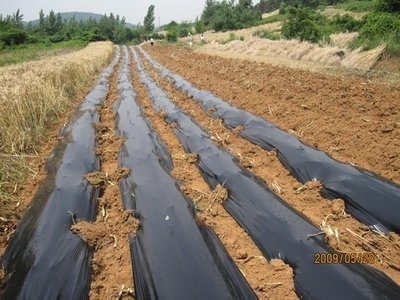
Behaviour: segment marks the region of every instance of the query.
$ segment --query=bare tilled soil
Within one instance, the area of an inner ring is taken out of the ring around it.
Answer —
[[[212,92],[233,105],[263,117],[295,135],[307,143],[327,152],[336,159],[370,170],[400,184],[400,112],[397,104],[400,98],[400,90],[398,86],[373,82],[362,76],[331,76],[246,61],[227,59],[198,54],[186,48],[160,45],[144,48],[164,66],[186,78],[198,87]],[[209,131],[215,141],[240,159],[242,165],[263,179],[273,191],[317,225],[324,224],[339,230],[339,238],[326,238],[330,245],[338,251],[347,253],[372,252],[378,257],[374,267],[383,271],[400,284],[400,236],[393,233],[388,237],[377,236],[365,226],[344,211],[344,202],[340,199],[330,201],[323,198],[320,194],[321,185],[317,182],[310,182],[303,186],[293,178],[278,160],[274,151],[268,152],[238,137],[236,132],[228,130],[221,125],[221,121],[213,119],[198,105],[186,95],[178,91],[171,83],[164,79],[147,63],[147,68],[178,106],[190,115]],[[223,225],[229,217],[221,206],[216,214],[205,204],[202,215],[221,237],[234,230]],[[263,273],[265,277],[251,286],[256,290],[261,287],[268,293],[258,296],[274,297],[287,296],[281,292],[293,289],[291,280],[280,279],[275,281],[283,285],[267,286],[270,270]],[[241,241],[240,250],[245,253],[251,244],[232,234],[233,240],[222,240],[242,270],[247,263],[239,259],[235,252],[235,243]],[[180,167],[174,174],[185,184],[183,190],[195,199],[199,179],[193,183],[193,171],[187,177]],[[170,129],[168,134],[161,134],[169,145],[174,138]],[[287,265],[285,271],[289,272]]]
[[[400,185],[400,85],[371,81],[367,77],[336,74],[331,76],[311,72],[236,59],[228,59],[196,53],[188,48],[164,45],[144,46],[153,57],[166,67],[182,76],[200,88],[210,91],[233,105],[263,117],[307,143],[328,153],[334,158],[372,171]],[[400,236],[394,233],[384,236],[376,235],[367,227],[347,213],[342,199],[330,201],[320,196],[321,184],[315,180],[304,185],[299,183],[279,161],[275,151],[268,152],[240,137],[238,130],[229,130],[224,127],[221,120],[214,119],[189,97],[164,78],[140,55],[146,69],[176,105],[189,115],[211,135],[214,142],[238,158],[242,166],[261,178],[269,188],[323,231],[328,227],[339,231],[338,237],[325,237],[331,247],[342,253],[373,253],[375,260],[372,266],[384,272],[400,285]],[[103,106],[99,108],[100,122],[96,125],[99,147],[95,150],[101,161],[101,170],[97,173],[87,174],[86,178],[93,184],[100,185],[102,190],[98,203],[96,220],[93,224],[80,222],[70,228],[89,244],[94,251],[89,299],[134,299],[134,288],[128,236],[140,227],[132,211],[124,211],[118,185],[119,179],[128,174],[130,170],[118,167],[118,150],[124,140],[115,133],[115,114],[112,107],[119,97],[117,85],[118,64],[110,81],[110,90]],[[222,185],[211,191],[196,166],[196,156],[187,154],[175,135],[172,126],[166,123],[164,113],[153,110],[148,91],[140,82],[136,65],[131,63],[132,83],[144,112],[154,129],[165,143],[174,163],[172,174],[178,181],[181,191],[193,201],[198,212],[198,218],[214,230],[256,294],[261,299],[298,299],[294,290],[292,267],[277,259],[268,261],[245,231],[228,213],[223,205],[228,193]],[[41,156],[34,161],[41,166],[39,176],[21,190],[21,215],[44,175],[43,162],[58,139],[54,129],[49,146],[44,146]],[[1,253],[15,226],[10,223],[8,233],[2,237]]]

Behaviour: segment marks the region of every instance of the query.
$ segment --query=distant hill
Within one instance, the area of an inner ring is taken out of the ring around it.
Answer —
[[[72,18],[73,18],[74,15],[77,21],[81,21],[81,20],[85,21],[91,18],[96,20],[98,21],[105,15],[100,14],[85,12],[61,12],[60,14],[62,19],[64,20],[68,20]],[[25,23],[32,25],[33,26],[38,24],[39,23],[39,19],[31,21]],[[126,23],[127,27],[132,28],[137,26],[129,23]],[[121,19],[124,16],[120,16]],[[106,15],[109,16],[109,14]]]

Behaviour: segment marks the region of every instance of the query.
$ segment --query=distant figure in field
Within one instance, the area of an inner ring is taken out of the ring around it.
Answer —
[[[193,37],[190,31],[188,33],[189,42],[188,43],[191,48],[193,44]]]
[[[154,39],[152,38],[150,38],[150,43],[153,47],[154,41]]]
[[[204,34],[201,34],[200,39],[200,43],[203,45],[205,43],[205,39]]]

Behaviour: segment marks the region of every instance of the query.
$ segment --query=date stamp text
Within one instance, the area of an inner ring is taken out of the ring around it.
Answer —
[[[315,253],[314,258],[314,263],[317,264],[376,264],[377,260],[376,256],[370,252],[358,252],[360,253],[354,252],[356,253]]]

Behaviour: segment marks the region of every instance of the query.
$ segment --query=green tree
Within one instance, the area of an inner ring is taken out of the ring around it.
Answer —
[[[217,7],[218,3],[214,0],[206,0],[205,8],[203,10],[201,17],[201,21],[203,22],[205,26],[208,26],[213,18],[215,14],[215,11]]]
[[[56,22],[55,25],[56,31],[60,31],[62,29],[63,25],[63,23],[62,18],[60,13],[58,13],[56,18]]]
[[[292,7],[288,9],[288,17],[282,27],[281,31],[283,36],[288,39],[298,38],[302,41],[307,41],[315,43],[321,39],[323,35],[321,31],[318,27],[316,23],[317,18],[314,14],[313,11],[307,8],[296,8]]]
[[[367,38],[371,40],[383,40],[389,36],[398,43],[400,43],[400,19],[397,15],[381,12],[373,13],[366,16],[365,20],[365,24],[363,26],[360,31],[360,36]]]
[[[350,32],[354,32],[359,30],[361,26],[361,21],[355,19],[352,15],[348,14],[344,14],[344,15],[334,15],[331,22],[338,27],[340,32],[344,32],[346,31]]]
[[[5,32],[1,33],[0,36],[0,43],[1,43],[5,46],[12,46],[27,43],[28,39],[28,33],[24,30],[20,28],[16,27],[12,28],[11,28]]]
[[[144,33],[147,34],[151,33],[154,31],[155,25],[154,27],[154,22],[155,18],[154,13],[155,6],[154,5],[150,5],[148,9],[147,14],[144,19],[143,25],[144,29]]]
[[[51,10],[46,18],[46,30],[47,34],[52,35],[56,33],[57,31],[57,18],[55,12],[52,10]]]
[[[204,22],[200,20],[197,18],[196,17],[195,26],[194,24],[195,32],[198,33],[202,33],[206,31],[206,28]]]
[[[262,13],[272,12],[273,11],[279,8],[282,1],[278,0],[262,0],[257,4],[255,5],[255,9],[256,8]]]
[[[41,9],[39,13],[39,25],[43,27],[44,27],[45,23],[45,15],[43,11],[43,9]]]
[[[234,0],[228,1],[224,0],[220,2],[212,0],[207,0],[200,20],[206,28],[218,31],[232,30],[249,27],[257,24],[261,19],[261,13],[258,9],[254,7],[251,0],[239,0],[237,4]]]
[[[0,13],[0,48],[10,46],[18,45],[22,44],[27,43],[29,39],[29,35],[27,31],[23,26],[23,16],[18,8],[17,12],[12,15],[8,15],[4,18]]]
[[[252,0],[239,0],[239,1],[238,5],[233,9],[235,9],[236,17],[236,28],[246,28],[258,24],[256,23],[262,19],[262,15],[260,11],[254,7],[253,8]]]
[[[14,15],[13,13],[13,22],[16,27],[22,28],[23,26],[23,16],[24,15],[20,14],[20,10],[18,9]]]

